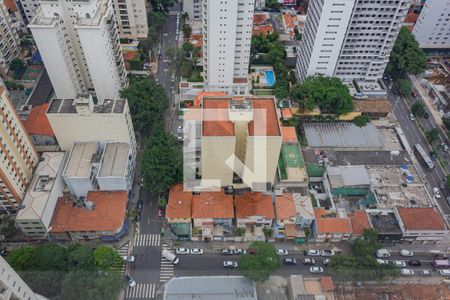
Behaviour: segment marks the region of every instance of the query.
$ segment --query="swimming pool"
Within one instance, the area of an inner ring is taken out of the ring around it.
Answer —
[[[265,71],[266,75],[266,80],[267,86],[271,87],[275,85],[275,81],[274,72],[271,70],[267,70]]]

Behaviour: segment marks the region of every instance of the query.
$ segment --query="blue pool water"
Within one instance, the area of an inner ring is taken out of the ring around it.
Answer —
[[[275,85],[275,81],[274,72],[271,70],[267,70],[265,71],[266,75],[266,81],[268,86],[271,87]]]

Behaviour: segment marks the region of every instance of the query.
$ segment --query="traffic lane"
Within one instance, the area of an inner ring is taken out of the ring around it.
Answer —
[[[133,277],[136,281],[138,283],[153,282],[159,280],[161,249],[158,247],[134,247],[132,253],[135,257],[135,262],[131,264],[130,269]]]
[[[158,196],[150,192],[146,189],[142,188],[141,191],[142,198],[140,198],[143,204],[139,226],[139,234],[159,234],[161,231],[161,227],[162,217],[158,217],[158,211],[159,205]]]

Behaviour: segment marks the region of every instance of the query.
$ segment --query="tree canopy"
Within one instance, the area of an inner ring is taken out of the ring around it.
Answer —
[[[169,8],[173,6],[175,2],[175,0],[151,0],[149,1],[151,5],[151,6],[154,11],[164,12],[167,13],[169,9]]]
[[[16,234],[18,230],[17,229],[14,219],[11,215],[4,215],[0,216],[0,234],[4,235],[6,239],[7,238],[10,238]]]
[[[425,135],[429,143],[431,144],[439,138],[439,131],[435,128],[433,128],[425,132]]]
[[[256,254],[245,254],[240,257],[239,262],[239,270],[242,275],[252,280],[257,281],[264,281],[268,279],[270,275],[279,268],[281,264],[279,256],[276,254],[276,250],[273,244],[257,241],[251,244],[249,248],[255,250]]]
[[[423,103],[419,101],[416,101],[411,107],[411,111],[414,116],[418,117],[422,117],[424,116],[426,111],[425,112],[425,107]]]
[[[293,87],[292,92],[292,97],[302,106],[312,111],[315,107],[319,107],[323,113],[333,113],[339,115],[353,111],[353,102],[347,86],[344,85],[339,78],[334,77],[316,76],[310,76],[305,79],[304,82]]]
[[[424,72],[426,68],[426,58],[425,54],[414,37],[411,33],[406,27],[402,27],[395,42],[394,46],[391,52],[390,57],[389,63],[387,67],[388,72],[394,75],[414,74],[418,74]]]
[[[175,137],[169,133],[165,132],[162,128],[158,128],[146,144],[145,147],[142,160],[142,174],[144,182],[144,186],[153,192],[158,193],[164,192],[173,184],[181,181],[183,172],[182,165],[183,158],[182,157],[181,147],[178,145]]]
[[[168,107],[169,103],[169,100],[162,86],[152,80],[144,78],[134,80],[131,82],[129,87],[121,91],[121,97],[128,99],[128,103],[129,105],[134,127],[137,130],[145,132],[150,132],[157,124],[161,122],[163,114]]]
[[[406,79],[400,79],[397,81],[398,85],[400,91],[403,96],[407,96],[411,94],[412,90],[412,84],[410,80]]]
[[[113,268],[122,262],[122,259],[118,254],[112,247],[106,246],[100,246],[100,247],[94,250],[92,254],[94,263],[98,270],[109,271],[113,270]]]
[[[368,116],[364,115],[359,115],[353,119],[354,124],[359,127],[363,127],[367,125],[370,121],[370,118]]]

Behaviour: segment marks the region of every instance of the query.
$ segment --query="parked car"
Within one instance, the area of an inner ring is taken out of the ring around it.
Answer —
[[[311,258],[307,258],[303,259],[302,263],[305,265],[313,265],[315,264],[315,260]]]
[[[224,261],[223,263],[223,267],[228,268],[236,268],[238,267],[238,263],[235,261]]]
[[[245,249],[237,248],[239,249],[235,249],[234,253],[237,255],[246,254],[247,252],[247,250]]]
[[[190,250],[190,254],[197,255],[202,255],[203,253],[203,249],[198,248],[194,248]]]
[[[136,210],[139,212],[141,212],[143,207],[143,201],[141,200],[139,200],[137,204]]]
[[[414,267],[418,266],[421,266],[421,262],[417,260],[411,260],[407,263],[411,266],[416,266]]]
[[[325,270],[321,267],[310,267],[310,272],[313,273],[323,273],[324,271]]]
[[[285,249],[278,249],[277,248],[276,253],[281,256],[285,256],[288,255],[288,251]]]
[[[414,271],[410,269],[401,269],[400,272],[401,275],[406,276],[412,276],[414,275]]]
[[[335,254],[333,250],[321,250],[320,253],[321,256],[328,257],[333,256]]]
[[[285,265],[296,265],[297,263],[295,258],[287,257],[283,259],[282,262]]]
[[[449,151],[449,146],[443,143],[441,143],[442,148],[443,146],[444,151],[448,153]]]
[[[434,151],[430,151],[429,153],[431,160],[436,161],[436,159],[437,159]]]
[[[126,275],[125,276],[125,281],[127,282],[128,286],[132,288],[136,286],[136,281],[128,274]]]
[[[326,266],[329,264],[330,260],[331,259],[323,259],[323,265]]]
[[[390,252],[386,249],[377,249],[375,252],[376,257],[381,258],[390,257]]]
[[[400,251],[400,255],[406,257],[411,257],[415,254],[412,251],[403,249]]]
[[[429,114],[426,112],[425,112],[423,117],[426,119],[430,118],[429,117]]]
[[[162,217],[163,215],[163,210],[160,206],[158,209],[158,217]]]
[[[2,248],[1,250],[0,248],[0,256],[6,256],[10,253],[9,252],[6,248]]]
[[[391,263],[391,264],[397,267],[402,268],[406,267],[406,263],[404,261],[398,260],[394,260],[389,262]]]
[[[180,133],[184,133],[185,132],[185,128],[182,126],[178,126],[177,128],[177,132]]]
[[[127,263],[131,263],[135,262],[135,256],[129,255],[131,256],[122,256],[124,262]]]
[[[415,120],[415,116],[411,113],[409,115],[411,121],[414,121]]]
[[[225,248],[221,250],[221,255],[233,255],[234,251],[231,249]]]
[[[174,254],[168,250],[166,249],[165,248],[162,252],[162,254],[163,258],[164,258],[174,264],[174,265],[179,263],[179,258]]]
[[[380,259],[378,259],[376,260],[378,264],[387,264],[390,263],[386,260]]]
[[[439,274],[443,276],[450,276],[450,269],[441,269],[443,270],[439,270]]]
[[[304,251],[304,255],[315,256],[320,256],[320,252],[319,250],[311,249],[305,249]]]
[[[441,197],[441,195],[438,187],[433,187],[432,191],[433,191],[434,196],[436,199],[440,199]]]
[[[183,136],[177,136],[177,141],[180,143],[182,143],[184,140]]]
[[[433,274],[434,273],[430,270],[422,270],[419,272],[421,276],[432,276]]]
[[[175,251],[176,254],[180,255],[189,254],[190,252],[190,250],[186,248],[177,248]]]

